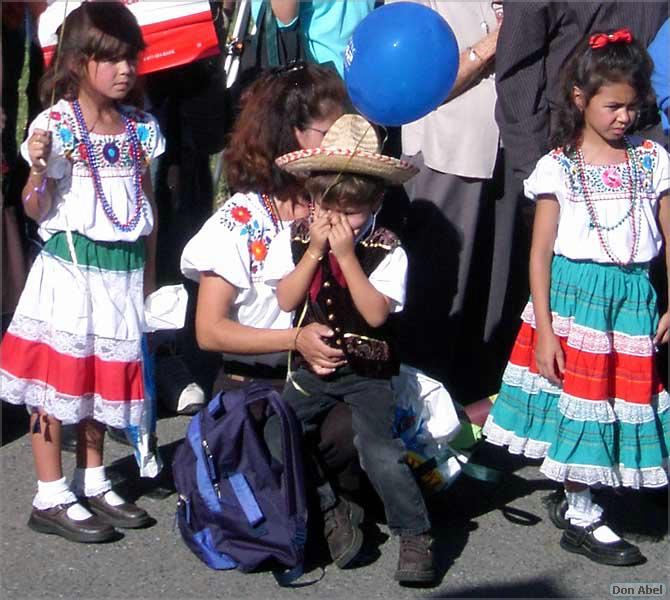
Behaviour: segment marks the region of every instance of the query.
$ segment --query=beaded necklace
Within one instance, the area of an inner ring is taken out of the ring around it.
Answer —
[[[275,233],[278,233],[283,227],[282,223],[277,206],[275,200],[266,194],[261,194],[260,196],[264,208],[270,218],[275,230]]]
[[[123,112],[119,111],[124,124],[125,132],[131,148],[130,154],[133,160],[133,174],[135,194],[135,209],[129,221],[122,223],[114,212],[104,193],[99,172],[98,159],[96,155],[94,146],[91,142],[87,126],[78,99],[70,103],[81,134],[81,138],[86,150],[86,160],[93,180],[95,195],[100,202],[107,217],[117,229],[126,232],[132,231],[137,227],[144,205],[142,187],[142,179],[140,165],[141,150],[137,134],[130,120]]]
[[[585,171],[585,161],[581,147],[577,151],[578,171],[581,185],[590,221],[590,226],[596,230],[600,245],[612,262],[620,266],[624,266],[633,262],[639,248],[639,234],[641,227],[641,204],[637,196],[638,188],[638,178],[635,152],[628,139],[624,138],[626,149],[626,166],[629,176],[628,194],[630,202],[629,210],[613,225],[602,225],[599,220],[595,204],[589,192]],[[633,238],[629,259],[625,262],[620,260],[613,252],[606,237],[606,233],[614,230],[623,225],[629,219]]]

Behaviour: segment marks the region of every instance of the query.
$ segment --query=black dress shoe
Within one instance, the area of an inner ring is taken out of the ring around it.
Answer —
[[[33,508],[28,523],[29,528],[40,533],[59,535],[71,541],[83,543],[97,543],[109,541],[120,537],[117,531],[110,525],[94,515],[84,520],[77,520],[70,518],[67,514],[67,509],[75,503],[71,503],[42,510]]]
[[[637,564],[646,561],[638,547],[622,539],[612,543],[599,542],[593,535],[593,531],[605,523],[600,521],[585,528],[568,524],[560,540],[560,544],[563,549],[569,552],[581,554],[598,563],[617,566],[624,566]]]
[[[89,497],[85,499],[88,508],[102,520],[111,525],[118,528],[134,529],[143,527],[150,523],[152,519],[145,510],[129,502],[125,502],[119,505],[115,506],[109,503],[105,499],[105,492],[95,496]]]
[[[541,500],[547,509],[550,521],[560,530],[565,530],[569,524],[569,520],[565,516],[568,509],[568,502],[563,490],[558,490]]]

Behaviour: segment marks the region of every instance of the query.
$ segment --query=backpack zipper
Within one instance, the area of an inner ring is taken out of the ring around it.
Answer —
[[[216,469],[213,457],[207,442],[205,438],[202,441],[202,445],[207,461],[210,480],[212,484],[218,499],[221,501],[222,497],[221,490],[217,478]]]

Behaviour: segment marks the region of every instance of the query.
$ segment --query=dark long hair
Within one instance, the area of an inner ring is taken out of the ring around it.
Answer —
[[[236,121],[226,150],[223,157],[228,183],[234,191],[273,194],[283,199],[291,196],[299,186],[293,176],[277,167],[274,161],[278,156],[300,149],[293,129],[304,130],[312,120],[325,118],[337,110],[344,110],[348,98],[343,82],[334,71],[314,64],[300,63],[268,72],[251,85],[242,98],[242,109]]]
[[[86,64],[91,59],[98,61],[108,60],[112,61],[125,59],[134,60],[145,47],[141,31],[136,19],[123,3],[116,1],[106,1],[102,2],[88,1],[83,3],[66,17],[65,23],[58,29],[58,37],[63,36],[52,59],[51,63],[40,84],[40,94],[43,105],[48,106],[54,89],[56,101],[62,99],[73,100],[77,97],[81,83],[85,75]]]
[[[551,147],[563,147],[565,152],[570,153],[574,152],[579,142],[584,125],[584,116],[573,100],[573,88],[577,87],[582,91],[586,105],[602,86],[613,83],[627,83],[636,91],[640,104],[640,114],[646,114],[655,107],[655,98],[651,82],[653,63],[645,48],[635,40],[629,43],[621,42],[610,42],[601,48],[593,49],[589,44],[590,34],[580,42],[572,55],[561,70],[561,94],[558,112],[551,133]]]

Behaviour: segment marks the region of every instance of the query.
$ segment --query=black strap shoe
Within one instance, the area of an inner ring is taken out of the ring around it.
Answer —
[[[560,489],[542,499],[543,504],[547,509],[549,518],[555,527],[561,530],[565,530],[569,524],[569,520],[565,516],[568,509],[568,502],[564,491]]]
[[[105,498],[106,492],[85,499],[88,508],[102,520],[114,527],[125,529],[132,529],[144,527],[153,520],[145,510],[130,502],[125,502],[116,506],[109,503]]]
[[[599,527],[606,524],[602,521],[599,521],[587,527],[578,527],[569,523],[560,540],[561,547],[566,551],[583,555],[596,563],[618,566],[627,566],[641,563],[646,560],[640,551],[638,547],[622,539],[611,543],[599,542],[592,533]]]
[[[83,520],[75,520],[68,516],[67,511],[74,503],[69,503],[42,510],[33,507],[28,523],[28,527],[37,532],[41,533],[58,535],[71,541],[82,543],[97,543],[106,542],[120,537],[112,526],[93,515]]]

